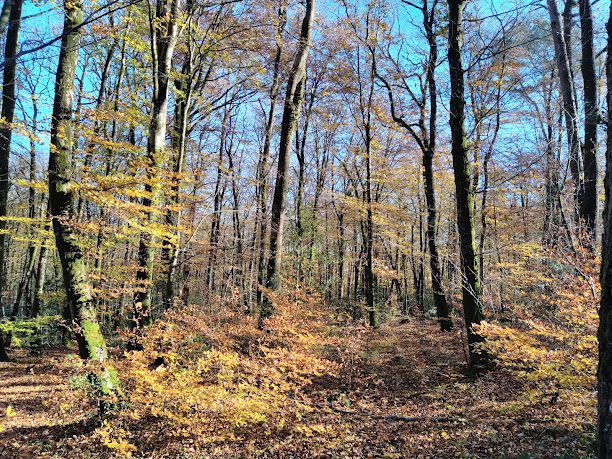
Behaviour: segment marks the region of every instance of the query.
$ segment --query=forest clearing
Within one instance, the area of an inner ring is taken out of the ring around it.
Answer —
[[[39,0],[3,0],[0,17],[0,454],[1,458],[517,458],[612,458],[612,2],[606,0]]]

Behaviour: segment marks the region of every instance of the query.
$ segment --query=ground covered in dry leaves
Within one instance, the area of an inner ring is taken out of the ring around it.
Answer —
[[[594,394],[585,394],[583,405],[576,406],[575,400],[566,400],[563,392],[553,387],[536,397],[530,395],[529,383],[499,366],[480,378],[465,375],[465,356],[459,331],[443,334],[432,321],[414,319],[406,322],[393,321],[374,331],[361,327],[337,327],[336,345],[318,348],[329,360],[338,362],[337,370],[302,379],[299,393],[290,387],[276,397],[288,400],[307,400],[299,415],[286,403],[290,415],[272,430],[269,426],[260,432],[253,426],[268,422],[255,419],[235,423],[234,431],[213,441],[200,441],[198,435],[190,436],[189,429],[197,429],[181,419],[171,406],[145,410],[138,416],[132,414],[141,409],[138,401],[104,424],[96,414],[96,403],[74,388],[74,368],[66,350],[54,349],[38,359],[17,353],[14,362],[0,364],[0,458],[53,457],[57,458],[156,457],[344,457],[585,458],[592,452]],[[155,393],[155,382],[143,382],[145,394],[149,383]],[[150,372],[160,372],[159,367],[149,367]],[[136,394],[138,389],[126,383]],[[256,385],[266,384],[257,379]]]

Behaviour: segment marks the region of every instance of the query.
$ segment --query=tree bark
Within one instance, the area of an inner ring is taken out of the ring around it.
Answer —
[[[49,157],[48,177],[49,183],[49,204],[56,244],[60,259],[67,300],[72,319],[78,327],[76,334],[80,357],[104,361],[107,357],[106,345],[99,326],[93,305],[84,252],[80,236],[74,228],[75,218],[73,207],[75,199],[72,182],[74,175],[70,165],[71,151],[73,146],[72,129],[72,108],[75,73],[80,45],[80,25],[83,19],[82,5],[78,2],[66,2],[64,6],[65,18],[55,85],[55,94],[51,124],[51,147]]]
[[[464,4],[464,0],[449,0],[449,43],[448,58],[450,70],[451,93],[450,100],[450,122],[452,142],[451,151],[453,162],[456,195],[457,225],[459,234],[462,277],[462,297],[463,309],[468,341],[470,366],[476,370],[485,363],[485,356],[476,346],[484,339],[473,328],[483,320],[482,303],[482,295],[476,250],[472,183],[465,128],[465,104],[464,71],[462,65],[461,49],[462,29],[462,11]]]
[[[7,26],[9,22],[10,13],[15,0],[4,0],[2,9],[0,12],[0,36],[4,35]]]
[[[593,20],[590,0],[579,0],[579,7],[581,27],[581,43],[582,49],[581,70],[583,78],[584,88],[585,131],[583,154],[584,182],[584,192],[581,209],[581,219],[590,240],[588,245],[593,247],[596,229],[597,203],[597,127],[598,121],[597,90],[593,37]]]
[[[437,119],[437,86],[435,78],[435,70],[438,59],[438,47],[434,30],[435,12],[435,4],[428,10],[427,0],[423,3],[423,21],[429,46],[429,56],[426,75],[429,92],[430,109],[429,114],[429,136],[423,156],[423,172],[427,212],[427,239],[430,256],[430,265],[433,295],[437,318],[442,331],[450,331],[453,326],[448,304],[442,282],[440,263],[436,239],[436,226],[437,216],[433,169],[433,161],[436,147],[437,133],[436,125]]]
[[[169,83],[173,52],[177,41],[180,4],[180,0],[157,0],[155,4],[155,11],[149,10],[151,52],[153,69],[153,89],[152,112],[147,145],[147,178],[145,182],[145,196],[142,201],[142,205],[146,209],[144,218],[148,222],[153,221],[154,217],[151,210],[154,204],[159,187],[157,175],[157,170],[163,159],[166,149],[167,117]],[[152,233],[143,230],[140,237],[138,253],[138,268],[136,277],[137,291],[134,297],[134,307],[131,327],[136,329],[151,322],[151,317],[154,249],[152,245]]]
[[[560,16],[557,4],[557,0],[547,0],[547,4],[551,25],[552,35],[555,51],[555,56],[559,77],[560,87],[562,96],[569,150],[569,155],[570,169],[574,183],[574,192],[575,214],[577,218],[580,218],[580,213],[583,190],[582,170],[580,158],[580,142],[578,130],[578,122],[576,104],[573,88],[573,84],[565,38],[562,30]]]
[[[228,129],[228,119],[231,108],[226,106],[221,123],[220,140],[218,154],[215,185],[213,203],[213,211],[209,241],[209,256],[207,272],[207,282],[209,295],[215,292],[215,279],[217,264],[218,247],[221,233],[221,211],[224,198],[226,184],[222,182],[225,174],[223,164],[224,153],[226,146],[226,140]]]
[[[264,131],[264,144],[258,164],[257,176],[258,180],[258,206],[257,211],[258,241],[257,282],[260,286],[265,284],[266,268],[266,245],[268,233],[267,219],[268,215],[268,161],[270,153],[273,126],[277,100],[280,88],[281,61],[283,48],[283,34],[287,19],[287,10],[288,0],[279,0],[276,34],[275,38],[276,44],[276,49],[273,66],[272,83],[270,89],[270,104]],[[256,300],[258,305],[261,306],[263,297],[261,289],[257,288]]]
[[[599,360],[597,372],[598,400],[598,458],[603,459],[612,459],[612,453],[612,55],[608,51],[606,63],[607,87],[607,127],[606,164],[604,185],[605,189],[605,200],[603,218],[602,259],[600,278],[601,288],[601,301],[599,311],[599,326],[598,330],[599,352]],[[611,3],[609,19],[607,24],[608,44],[608,50],[612,49],[612,5]]]
[[[364,235],[366,262],[364,269],[364,290],[368,312],[368,322],[371,327],[377,327],[377,321],[374,298],[373,251],[373,244],[374,240],[373,231],[373,217],[371,188],[372,184],[371,169],[371,154],[372,138],[370,116],[371,118],[371,103],[374,84],[373,80],[374,76],[372,71],[371,93],[369,98],[370,102],[367,111],[367,121],[365,125],[366,161],[366,180],[364,194],[366,209],[365,231]]]
[[[17,54],[23,0],[14,0],[11,5],[8,21],[8,27],[3,58],[9,59],[3,70],[2,102],[0,132],[0,305],[2,301],[2,292],[6,287],[6,235],[7,221],[3,218],[7,216],[7,205],[10,182],[9,177],[9,168],[10,150],[13,127],[12,125],[14,116],[16,91],[16,62],[13,58]],[[6,0],[5,4],[10,3]]]
[[[279,277],[282,255],[282,236],[285,217],[284,213],[286,201],[288,184],[291,148],[301,105],[303,97],[303,88],[309,44],[314,14],[315,0],[306,0],[306,11],[302,23],[298,47],[293,66],[287,85],[282,122],[277,175],[271,212],[270,227],[270,253],[266,273],[265,287],[274,290],[280,286]],[[274,308],[270,300],[266,298],[261,304],[259,326],[263,327],[263,320],[271,316]]]
[[[176,81],[177,93],[175,97],[175,111],[174,115],[175,129],[173,142],[174,144],[173,177],[170,192],[170,206],[166,213],[166,222],[170,230],[178,227],[181,217],[179,202],[180,185],[186,153],[186,144],[189,121],[189,116],[192,100],[192,53],[190,48],[187,54],[181,71],[183,78]],[[162,256],[166,264],[166,283],[164,295],[164,307],[169,308],[174,305],[176,298],[176,275],[179,262],[180,248],[180,232],[176,228],[175,233],[177,240],[173,243],[165,240],[163,250],[166,256]]]

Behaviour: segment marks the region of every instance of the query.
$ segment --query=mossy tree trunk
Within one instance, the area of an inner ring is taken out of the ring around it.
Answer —
[[[468,155],[467,136],[465,129],[465,118],[464,71],[462,65],[461,47],[462,31],[462,11],[464,4],[464,0],[449,0],[449,42],[448,57],[450,72],[451,93],[450,100],[450,122],[452,142],[451,150],[453,163],[456,196],[457,224],[459,235],[462,278],[462,302],[468,341],[470,364],[472,368],[476,369],[485,363],[485,355],[479,351],[477,344],[482,342],[482,337],[475,332],[474,327],[483,320],[482,303],[482,295],[476,250],[476,244],[474,218],[473,194],[470,163]]]
[[[66,295],[72,318],[78,327],[77,338],[80,357],[104,361],[107,356],[107,350],[94,310],[82,242],[74,227],[75,219],[73,208],[75,197],[72,181],[73,173],[70,160],[73,145],[72,130],[72,108],[74,89],[74,81],[80,44],[80,28],[83,18],[82,4],[78,2],[65,2],[64,7],[65,16],[64,29],[55,83],[55,94],[51,124],[51,146],[48,169],[49,183],[49,206],[56,243],[60,259]]]

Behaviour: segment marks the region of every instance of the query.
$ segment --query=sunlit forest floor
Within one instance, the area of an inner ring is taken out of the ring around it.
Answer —
[[[432,320],[411,319],[390,321],[374,331],[359,326],[325,327],[326,344],[316,343],[315,334],[296,335],[254,334],[250,343],[219,344],[233,335],[230,330],[222,337],[209,335],[207,349],[234,348],[237,353],[217,354],[215,362],[208,366],[198,360],[200,371],[194,380],[177,362],[186,351],[175,346],[162,356],[157,335],[157,352],[147,356],[147,350],[139,354],[148,365],[145,373],[162,374],[158,380],[139,373],[138,361],[122,358],[116,359],[134,398],[129,407],[109,416],[102,426],[91,398],[74,389],[74,367],[66,357],[70,350],[56,349],[39,359],[17,354],[15,362],[0,365],[0,411],[6,413],[0,434],[0,456],[8,458],[52,457],[247,457],[308,457],[569,458],[588,457],[592,447],[594,394],[586,394],[580,406],[553,387],[536,397],[529,396],[531,384],[499,366],[477,379],[465,375],[466,364],[459,331],[443,334]],[[221,400],[233,397],[235,403],[224,408],[198,407],[188,401],[189,397],[200,397],[198,390],[213,392],[221,384],[225,391],[214,396]],[[300,359],[306,359],[297,343],[305,337],[309,348],[330,365],[328,371],[316,370],[300,373]],[[277,354],[265,354],[270,349],[292,349],[294,364],[288,364]],[[230,355],[252,360],[269,359],[258,369],[241,362],[230,363]],[[186,395],[180,400],[161,400],[172,386]],[[268,404],[255,387],[274,393]],[[241,390],[243,398],[264,403],[251,405],[236,397]],[[217,372],[213,380],[204,376],[212,367]],[[232,369],[223,379],[225,363]],[[222,428],[215,425],[210,416],[224,424]],[[152,356],[163,357],[151,365]],[[241,387],[254,381],[253,387]],[[278,368],[269,366],[276,360]]]

